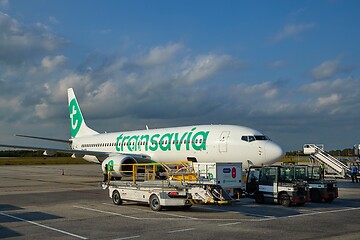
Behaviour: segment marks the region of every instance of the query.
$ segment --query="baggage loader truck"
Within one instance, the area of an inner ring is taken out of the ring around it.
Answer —
[[[293,175],[293,171],[289,168],[280,166],[262,166],[264,167],[251,166],[247,174],[246,185],[246,194],[250,197],[254,198],[257,203],[263,203],[267,201],[278,203],[286,207],[288,207],[293,204],[302,205],[309,201],[309,189],[308,185],[305,181],[301,180],[296,180]]]
[[[310,200],[314,202],[322,202],[323,199],[326,202],[332,202],[336,198],[338,198],[338,190],[337,181],[333,180],[327,180],[321,177],[321,170],[320,166],[297,165],[293,167],[294,175],[296,179],[300,179],[306,181],[309,186],[310,196]]]
[[[231,197],[218,185],[211,182],[206,182],[199,180],[196,176],[190,163],[171,163],[171,165],[162,163],[152,164],[133,164],[132,177],[132,181],[110,181],[103,184],[103,188],[109,190],[109,195],[115,205],[120,205],[125,201],[129,201],[145,203],[149,204],[150,208],[155,211],[159,211],[165,207],[178,207],[189,208],[194,204],[227,204],[232,201]]]

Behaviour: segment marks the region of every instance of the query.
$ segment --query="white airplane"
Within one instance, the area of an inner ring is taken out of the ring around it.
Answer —
[[[209,163],[218,162],[242,162],[244,167],[251,165],[269,165],[279,160],[283,157],[284,153],[280,146],[261,133],[253,129],[241,126],[229,125],[197,125],[171,128],[151,129],[140,130],[108,133],[99,133],[88,127],[85,122],[75,95],[73,89],[69,87],[68,92],[68,100],[70,120],[71,139],[65,140],[23,135],[16,136],[69,143],[71,149],[61,149],[8,145],[0,145],[0,147],[27,149],[38,150],[43,150],[45,155],[52,155],[57,152],[72,153],[74,157],[81,157],[88,161],[102,164],[102,170],[107,163],[110,167],[112,176],[117,177],[127,176],[126,172],[132,164],[143,162],[177,162],[181,160],[188,160],[196,162],[205,162]]]

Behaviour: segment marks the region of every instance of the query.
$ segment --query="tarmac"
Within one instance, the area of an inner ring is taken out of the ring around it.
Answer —
[[[176,208],[155,212],[151,210],[147,205],[127,202],[120,206],[114,205],[108,195],[108,191],[101,188],[102,174],[99,165],[84,164],[86,165],[46,165],[0,166],[0,239],[107,239],[111,240],[142,239],[257,239],[360,239],[360,183],[351,183],[351,179],[339,180],[339,198],[330,203],[307,203],[303,206],[296,206],[287,208],[274,204],[256,204],[253,199],[244,198],[232,206],[195,205],[187,211]]]

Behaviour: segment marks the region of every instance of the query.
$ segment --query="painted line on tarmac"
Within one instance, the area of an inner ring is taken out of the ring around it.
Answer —
[[[287,216],[281,217],[276,217],[272,219],[263,219],[253,220],[255,223],[255,221],[258,222],[271,220],[280,219],[293,218],[297,218],[307,216],[317,215],[333,213],[343,212],[356,210],[360,210],[360,207],[356,207],[358,208],[351,208],[339,209],[327,211],[319,212],[313,212],[301,214]]]
[[[41,227],[47,229],[68,235],[74,237],[81,239],[88,239],[88,238],[77,235],[69,232],[58,229],[41,224],[28,220],[3,213],[4,212],[0,212],[0,216],[1,215],[11,218],[28,223]]]
[[[105,211],[93,208],[90,208],[81,206],[73,205],[74,208],[77,208],[91,211],[103,213],[112,215],[121,216],[127,218],[133,219],[135,220],[139,220],[143,218],[140,218],[126,215],[113,212]]]
[[[232,223],[220,224],[218,225],[219,227],[228,226],[240,224],[242,222],[234,222]]]
[[[187,229],[182,229],[170,231],[167,232],[169,233],[174,233],[183,232],[195,230],[195,228],[189,228]]]
[[[115,240],[124,240],[138,238],[142,236],[138,235],[135,235],[137,236],[132,236],[120,238],[112,239]]]
[[[207,207],[197,206],[198,207],[193,207],[195,208],[206,209],[216,211],[232,213],[239,214],[243,214],[248,216],[257,217],[269,218],[273,218],[275,216],[266,215],[262,215],[249,213],[245,212],[235,211],[231,211],[223,209],[219,209]]]
[[[322,214],[333,213],[342,212],[356,210],[360,210],[360,207],[356,207],[358,208],[352,208],[340,209],[327,211],[321,212],[315,212],[303,214],[300,215],[302,216],[319,215]],[[294,218],[298,216],[299,215],[290,215],[292,216],[288,216],[288,218]]]
[[[334,213],[350,211],[356,210],[360,210],[360,207],[356,207],[358,208],[350,208],[333,210],[321,212],[313,212],[301,214],[286,216],[281,217],[277,217],[258,219],[251,219],[243,220],[235,222],[230,223],[220,224],[217,226],[227,226],[240,224],[244,222],[259,222],[275,220],[291,218],[297,218],[307,216],[318,215],[323,214]]]
[[[130,218],[136,220],[172,220],[181,221],[179,220],[188,221],[190,220],[195,221],[235,221],[244,220],[242,219],[222,219],[218,218],[214,219],[206,218],[182,218],[178,217],[170,218],[157,218],[151,217],[153,218],[145,217],[141,217],[143,218],[137,217],[135,217],[118,213],[107,211],[105,211],[93,208],[86,207],[75,205],[72,206],[75,208],[77,208],[90,211],[97,212],[98,212],[111,215],[124,217],[126,218]]]
[[[173,216],[174,217],[185,218],[189,219],[196,220],[197,218],[185,216],[183,215],[173,214],[162,212],[157,212],[152,210],[148,210],[137,208],[127,206],[123,205],[122,207],[128,208],[134,210],[142,211],[152,213],[163,215]],[[104,203],[103,203],[104,205],[113,206],[114,206],[114,204]]]

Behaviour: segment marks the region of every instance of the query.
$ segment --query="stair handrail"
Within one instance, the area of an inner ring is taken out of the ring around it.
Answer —
[[[320,159],[323,162],[337,172],[342,174],[345,175],[345,174],[350,172],[350,170],[347,165],[343,163],[339,160],[332,156],[328,153],[315,145],[311,145],[311,147],[315,149],[315,154],[318,153],[318,154],[322,156],[330,162],[333,166],[330,165],[331,164],[326,164],[325,162]],[[336,167],[340,169],[337,169],[335,169],[334,165]],[[316,157],[315,155],[314,156]]]

